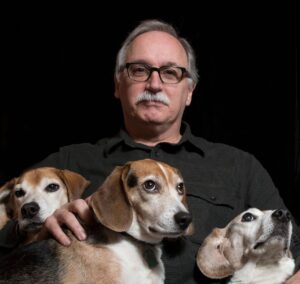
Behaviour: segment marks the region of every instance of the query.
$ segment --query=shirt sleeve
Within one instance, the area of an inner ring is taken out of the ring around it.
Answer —
[[[0,234],[0,258],[5,255],[11,251],[19,245],[22,239],[20,235],[18,233],[17,227],[17,223],[11,220],[1,229]]]
[[[51,154],[41,161],[33,165],[34,168],[47,166],[48,167],[52,167],[63,168],[67,167],[66,162],[68,156],[68,152],[65,150],[68,148],[60,148],[60,151]]]

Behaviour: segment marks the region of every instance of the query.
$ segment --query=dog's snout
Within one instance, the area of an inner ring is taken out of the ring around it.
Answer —
[[[180,213],[176,213],[174,217],[176,222],[182,230],[186,229],[191,222],[192,221],[192,217],[190,213],[184,212],[178,212]]]
[[[35,202],[29,202],[31,203],[24,204],[21,209],[21,213],[23,218],[32,218],[38,213],[40,208],[38,204]]]
[[[272,213],[272,217],[279,221],[283,222],[287,222],[290,221],[291,217],[289,211],[282,209],[278,209]]]

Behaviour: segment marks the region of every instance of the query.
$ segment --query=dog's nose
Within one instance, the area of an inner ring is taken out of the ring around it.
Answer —
[[[180,213],[176,213],[174,217],[176,222],[182,230],[186,229],[191,222],[192,221],[192,217],[190,213],[184,212],[178,212]]]
[[[290,221],[291,217],[289,211],[282,209],[278,209],[272,213],[272,217],[278,220],[279,221],[283,222],[287,222]]]
[[[24,204],[21,209],[21,213],[23,218],[32,218],[38,213],[40,208],[38,204],[35,202],[29,202],[31,203]]]

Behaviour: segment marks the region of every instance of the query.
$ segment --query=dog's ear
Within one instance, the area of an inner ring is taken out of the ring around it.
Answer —
[[[11,191],[14,187],[16,183],[17,178],[14,178],[12,179],[4,184],[4,185],[0,187],[0,202],[4,202],[4,199],[5,201],[7,197],[11,192]]]
[[[129,170],[130,164],[126,164],[125,166],[121,167],[116,167],[96,192],[92,194],[90,204],[99,222],[108,228],[114,231],[119,232],[123,232],[128,230],[132,222],[133,214],[132,209],[129,203],[124,187],[124,181]]]
[[[194,234],[195,230],[193,222],[191,222],[186,229],[184,233],[184,236],[190,236]]]
[[[185,231],[184,235],[186,236],[190,236],[194,234],[194,227],[193,223],[190,223],[186,230]]]
[[[197,258],[197,264],[201,272],[207,277],[215,279],[219,279],[224,278],[233,274],[234,270],[228,259],[224,256],[223,249],[229,245],[228,243],[229,241],[225,237],[226,230],[224,229],[215,228],[212,232],[204,241],[202,245],[198,251]]]
[[[192,222],[191,222],[185,231],[184,235],[186,236],[190,236],[194,234],[194,226]],[[183,201],[183,203],[186,207],[187,209],[188,207],[187,198],[186,195],[184,195],[182,203]],[[178,170],[178,174],[181,175],[179,172]]]
[[[236,231],[233,230],[233,227],[229,226],[227,230],[226,236],[228,241],[227,241],[225,246],[223,246],[223,253],[226,258],[229,262],[233,268],[234,270],[238,270],[243,264],[243,257],[245,253],[245,246],[243,237],[240,232]]]
[[[85,189],[90,185],[90,182],[81,175],[77,173],[67,170],[59,170],[59,176],[67,187],[68,201],[74,200],[80,198]]]
[[[11,193],[16,183],[17,179],[18,178],[13,178],[13,179],[7,182],[1,187],[0,188],[0,229],[2,229],[9,220],[10,219],[14,217],[13,214],[13,202]]]

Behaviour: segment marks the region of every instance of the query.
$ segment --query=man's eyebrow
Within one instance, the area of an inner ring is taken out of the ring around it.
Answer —
[[[139,60],[130,61],[130,63],[143,64],[148,65],[146,66],[155,67],[149,63],[145,60],[141,59],[137,59]],[[172,66],[180,66],[180,65],[172,61],[169,61],[165,63],[157,67]]]
[[[130,63],[139,64],[144,64],[150,66],[151,66],[147,61],[140,59],[141,60],[137,60],[129,61]]]
[[[167,62],[161,66],[180,66],[180,65],[174,62],[170,61]]]

